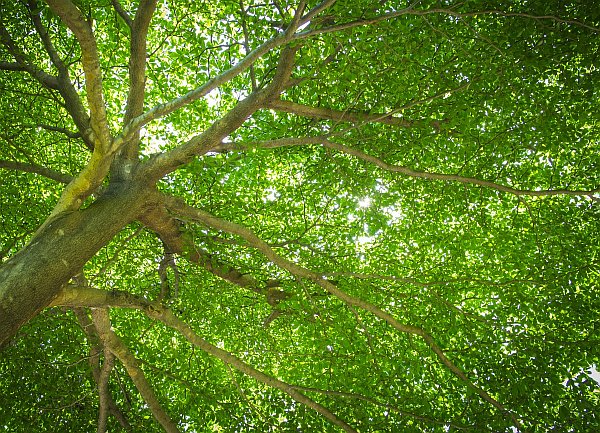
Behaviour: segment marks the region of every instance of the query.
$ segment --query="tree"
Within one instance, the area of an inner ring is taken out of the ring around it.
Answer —
[[[589,374],[600,363],[599,272],[600,217],[599,93],[600,11],[592,2],[532,1],[494,2],[330,0],[318,1],[117,1],[25,0],[1,6],[0,94],[2,214],[0,288],[0,426],[7,431],[311,431],[594,431],[600,427],[599,387]]]

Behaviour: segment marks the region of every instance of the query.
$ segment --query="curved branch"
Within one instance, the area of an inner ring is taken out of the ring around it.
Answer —
[[[552,190],[522,190],[510,187],[493,182],[470,177],[446,174],[426,172],[415,170],[407,167],[390,164],[385,162],[380,159],[367,154],[357,149],[353,148],[325,139],[322,143],[324,147],[336,150],[346,154],[354,156],[360,159],[373,164],[385,170],[402,174],[407,176],[432,180],[450,181],[481,186],[512,194],[518,196],[549,196],[558,195],[581,196],[591,196],[600,192],[600,188],[589,190],[568,190],[564,189]]]
[[[0,169],[6,169],[32,173],[38,174],[47,178],[61,183],[68,184],[73,178],[72,176],[64,174],[55,170],[51,169],[41,166],[33,164],[4,160],[0,160]]]
[[[257,370],[230,353],[213,345],[202,338],[186,323],[174,315],[168,308],[140,297],[125,292],[111,291],[111,292],[85,287],[70,287],[62,290],[51,305],[78,306],[84,305],[105,308],[109,306],[139,309],[149,317],[158,320],[167,326],[179,332],[192,344],[209,354],[234,367],[239,371],[270,387],[276,388],[288,395],[296,401],[309,407],[317,412],[333,424],[350,433],[358,433],[355,429],[326,408],[295,389],[291,385]],[[117,357],[122,361],[123,351],[127,349],[120,340],[113,341],[114,332],[110,330],[110,325],[106,318],[101,317],[105,331],[104,338],[109,339],[109,347],[115,348]],[[129,352],[126,359],[129,365],[137,361]]]
[[[327,119],[340,122],[363,123],[371,122],[389,125],[407,127],[411,127],[411,122],[401,118],[395,117],[390,113],[377,114],[335,110],[321,107],[312,107],[300,104],[290,101],[279,100],[269,101],[267,108],[290,113],[305,117],[321,119]]]

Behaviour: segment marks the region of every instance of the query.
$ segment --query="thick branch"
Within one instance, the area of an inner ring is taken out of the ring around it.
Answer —
[[[167,433],[178,433],[179,431],[176,425],[162,407],[139,365],[139,361],[136,359],[123,342],[114,332],[111,327],[107,309],[93,309],[92,314],[95,325],[105,346],[116,356],[123,365],[157,421],[160,423]]]
[[[261,294],[269,294],[265,284],[256,280],[252,275],[243,273],[229,265],[220,261],[207,252],[197,246],[194,241],[188,234],[184,232],[179,221],[174,218],[163,206],[158,206],[140,217],[141,222],[157,234],[166,246],[173,252],[182,256],[192,263],[198,264],[211,273],[225,280],[238,286],[255,292]]]
[[[84,287],[63,291],[55,300],[54,305],[76,306],[83,305],[94,305],[98,307],[115,306],[139,309],[150,317],[160,321],[169,327],[178,331],[193,345],[228,364],[245,374],[268,386],[278,389],[288,395],[296,401],[309,407],[318,412],[330,422],[348,432],[356,433],[355,429],[323,406],[309,398],[286,383],[255,369],[230,353],[211,344],[196,334],[190,326],[177,317],[166,307],[127,293],[114,291],[110,292]],[[127,365],[121,358],[123,351],[127,351],[126,361],[130,365],[137,362],[110,328],[107,318],[101,317],[103,330],[101,334],[116,355],[130,372]],[[113,342],[113,336],[118,340]]]
[[[74,34],[80,44],[82,52],[82,64],[86,81],[87,98],[91,113],[91,126],[94,133],[95,145],[100,148],[105,155],[115,149],[111,149],[112,139],[108,126],[102,87],[102,77],[96,42],[91,27],[76,6],[69,0],[46,0],[55,13],[57,13]]]
[[[142,127],[153,120],[163,117],[205,96],[213,90],[228,82],[251,67],[259,58],[278,47],[286,44],[290,41],[291,36],[287,34],[283,34],[270,39],[252,51],[243,59],[234,66],[208,81],[202,85],[177,98],[162,104],[156,106],[132,120],[115,139],[115,145],[128,141]]]
[[[37,165],[19,162],[3,160],[0,160],[0,169],[5,169],[14,170],[38,174],[45,177],[56,181],[61,183],[68,184],[73,178],[73,177],[62,173],[52,169]]]
[[[27,70],[24,66],[17,62],[12,62],[0,61],[0,70],[13,71],[27,71]]]

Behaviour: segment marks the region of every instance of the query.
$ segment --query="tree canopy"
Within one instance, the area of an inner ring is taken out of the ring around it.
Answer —
[[[395,432],[570,432],[600,431],[600,387],[591,375],[600,362],[600,108],[600,7],[589,1],[315,0],[101,0],[21,0],[0,5],[0,348],[0,431]]]

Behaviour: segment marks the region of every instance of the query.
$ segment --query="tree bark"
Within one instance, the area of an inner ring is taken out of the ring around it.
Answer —
[[[0,267],[0,348],[4,347],[22,325],[49,305],[63,285],[69,281],[97,251],[107,244],[121,229],[134,220],[143,208],[149,204],[142,184],[128,183],[117,187],[110,187],[104,195],[86,209],[58,215],[20,251]]]

